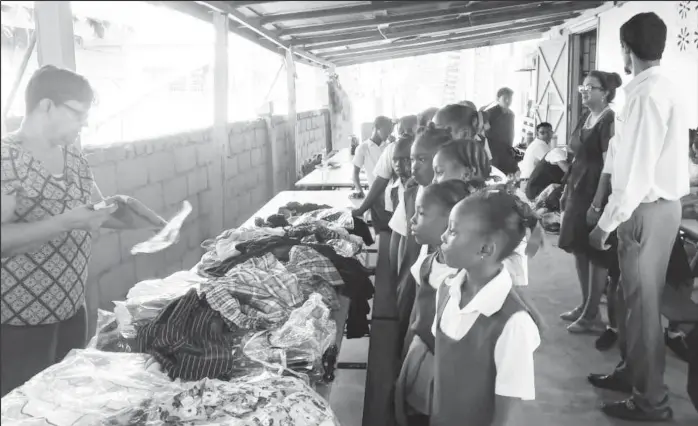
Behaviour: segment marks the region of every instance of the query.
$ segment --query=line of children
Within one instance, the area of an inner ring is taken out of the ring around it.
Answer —
[[[450,132],[442,129],[438,129],[431,123],[426,127],[419,130],[411,149],[412,178],[406,183],[402,202],[395,211],[391,220],[391,228],[396,222],[405,227],[407,222],[415,213],[415,202],[419,192],[425,187],[432,183],[434,176],[434,171],[432,166],[433,158],[440,148],[440,147],[451,140]],[[404,254],[401,259],[397,277],[397,304],[399,327],[399,341],[403,340],[409,326],[415,297],[416,285],[409,268],[416,262],[419,252],[419,245],[415,242],[413,234],[409,233],[404,239]]]
[[[477,204],[472,204],[466,196],[476,190],[507,178],[493,170],[483,142],[473,140],[481,123],[476,109],[469,105],[450,105],[436,112],[432,123],[420,130],[412,149],[412,177],[406,186],[405,195],[390,222],[410,219],[410,231],[405,239],[407,246],[398,275],[398,307],[401,335],[406,335],[403,350],[404,361],[396,389],[396,416],[400,425],[451,425],[458,424],[489,425],[505,419],[515,399],[533,399],[533,352],[541,342],[534,318],[539,316],[514,286],[527,284],[527,254],[534,254],[543,238],[534,239],[526,252],[527,240],[538,223],[530,207],[513,193],[513,187],[495,187],[477,197]],[[463,197],[468,219],[478,216],[474,213],[496,208],[501,209],[486,221],[481,220],[464,226],[451,210],[451,229],[445,232],[447,212]],[[463,362],[456,362],[470,357],[469,349],[482,352],[476,355],[483,366],[482,371],[458,374]],[[469,247],[468,238],[483,244],[479,263],[460,256],[468,252],[456,253],[462,246]],[[439,256],[439,232],[443,232],[443,248],[451,247],[451,260]],[[459,395],[464,383],[483,383],[467,387],[461,404]],[[462,227],[464,237],[456,238],[453,226]],[[460,383],[446,378],[448,369],[459,378]],[[445,301],[457,293],[455,308]],[[477,279],[471,280],[469,268],[472,264]],[[441,287],[439,303],[435,303],[436,289]],[[437,339],[445,349],[439,353]],[[517,357],[521,343],[523,357]],[[470,373],[476,378],[475,382],[468,378]],[[485,409],[478,412],[478,403]],[[498,274],[487,276],[496,269]],[[460,297],[461,286],[464,298]]]
[[[436,290],[445,279],[457,271],[445,265],[439,251],[441,237],[447,228],[450,211],[457,203],[485,184],[480,179],[471,183],[455,180],[428,185],[416,198],[415,213],[410,221],[410,228],[417,244],[421,244],[421,251],[417,260],[411,268],[411,272],[417,284],[416,296],[413,311],[413,318],[405,340],[406,353],[397,386],[395,402],[398,424],[407,426],[428,425],[431,403],[431,391],[433,376],[434,337],[431,328],[435,314]]]

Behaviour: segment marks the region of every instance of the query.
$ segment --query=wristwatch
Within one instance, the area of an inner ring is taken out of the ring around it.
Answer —
[[[602,208],[597,207],[592,204],[591,205],[590,207],[594,212],[599,213],[602,211]]]

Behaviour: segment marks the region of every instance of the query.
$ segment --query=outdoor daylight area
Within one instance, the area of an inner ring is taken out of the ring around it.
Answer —
[[[607,426],[653,425],[698,426],[698,1],[99,1],[1,1],[0,423],[13,426]]]

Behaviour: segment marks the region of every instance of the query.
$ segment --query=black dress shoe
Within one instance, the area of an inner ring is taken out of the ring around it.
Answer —
[[[617,332],[610,328],[607,328],[601,336],[596,340],[595,345],[597,350],[602,351],[606,351],[610,349],[614,346],[616,342],[618,337]]]
[[[626,381],[622,379],[616,374],[613,373],[608,375],[598,374],[591,374],[588,376],[588,380],[593,386],[597,388],[619,392],[624,393],[632,393],[632,386]]]
[[[610,403],[603,403],[601,410],[608,416],[620,419],[632,421],[639,421],[656,422],[671,421],[673,417],[673,412],[670,407],[649,411],[644,411],[639,409],[634,402],[632,398],[626,400]]]

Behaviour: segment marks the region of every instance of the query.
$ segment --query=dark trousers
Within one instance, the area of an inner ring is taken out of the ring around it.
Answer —
[[[618,229],[620,270],[621,276],[617,309],[619,321],[619,343],[622,360],[615,371],[633,385],[633,396],[636,404],[639,408],[647,411],[662,408],[668,404],[668,390],[664,383],[665,359],[665,345],[661,320],[661,306],[668,264],[681,219],[681,202],[661,200],[653,203],[642,203],[634,212],[629,220],[620,225]]]
[[[84,348],[87,340],[87,319],[86,310],[84,306],[72,318],[58,323],[32,326],[18,326],[2,324],[0,330],[0,379],[2,396],[22,385],[38,373],[52,365],[59,362],[73,349]]]

